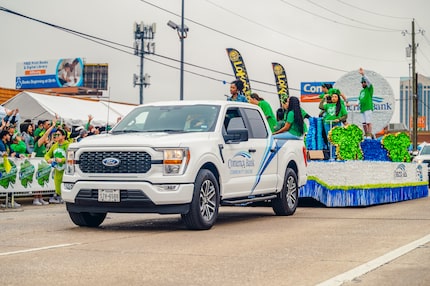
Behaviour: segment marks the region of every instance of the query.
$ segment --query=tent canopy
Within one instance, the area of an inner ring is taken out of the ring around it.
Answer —
[[[134,105],[88,100],[72,97],[55,96],[23,91],[4,103],[3,106],[8,109],[19,109],[19,114],[22,122],[26,119],[30,119],[37,124],[37,120],[53,119],[56,113],[64,123],[74,126],[79,125],[81,126],[86,124],[88,120],[88,114],[93,116],[92,124],[96,126],[114,125],[117,121],[117,117],[122,117],[135,106]]]

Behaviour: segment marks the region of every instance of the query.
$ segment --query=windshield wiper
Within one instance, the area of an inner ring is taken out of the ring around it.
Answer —
[[[143,132],[140,130],[116,130],[111,132],[112,134],[123,133],[132,133]]]
[[[181,133],[185,131],[181,129],[155,129],[157,130],[153,129],[155,130],[146,130],[143,132],[159,132],[174,133]]]

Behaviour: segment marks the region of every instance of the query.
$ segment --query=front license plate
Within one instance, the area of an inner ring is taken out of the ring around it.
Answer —
[[[98,192],[98,201],[101,202],[120,202],[120,190],[118,189],[104,190],[106,189],[99,189]]]

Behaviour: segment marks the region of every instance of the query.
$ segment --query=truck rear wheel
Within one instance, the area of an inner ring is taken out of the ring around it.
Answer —
[[[272,207],[276,215],[285,216],[294,214],[298,204],[298,196],[299,192],[298,181],[297,176],[294,170],[290,168],[287,168],[284,179],[284,183],[281,192],[278,193],[278,197],[272,201]]]
[[[206,230],[211,228],[216,221],[218,215],[219,205],[219,186],[215,177],[211,171],[202,168],[199,172],[195,180],[193,198],[191,203],[189,213],[181,215],[185,224],[189,229],[200,230]]]
[[[71,219],[75,224],[79,226],[90,227],[98,227],[104,220],[107,214],[105,213],[88,213],[82,212],[84,213],[69,212],[69,215]]]

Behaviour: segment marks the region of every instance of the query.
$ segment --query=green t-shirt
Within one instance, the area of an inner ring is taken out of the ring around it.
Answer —
[[[275,127],[277,124],[276,116],[274,114],[272,109],[270,105],[267,101],[263,100],[259,101],[258,105],[262,110],[268,121],[271,131],[274,132],[275,128]]]
[[[28,153],[26,151],[26,145],[24,141],[21,140],[17,143],[11,144],[11,147],[12,151],[20,154],[24,154]]]
[[[46,153],[46,145],[44,144],[43,143],[40,147],[37,142],[36,142],[34,146],[35,157],[44,157]]]
[[[336,115],[336,103],[325,103],[324,106],[325,113],[324,120],[325,123],[329,123],[334,120],[339,119],[344,116],[347,115],[347,111],[346,110],[345,105],[341,104],[341,108],[339,113],[340,114]]]
[[[374,110],[373,103],[373,86],[371,83],[369,87],[368,85],[367,87],[362,89],[359,96],[360,110],[361,114],[362,113],[369,110]]]
[[[48,151],[44,156],[45,160],[48,160],[52,158],[58,158],[65,159],[55,165],[56,170],[64,170],[65,168],[65,163],[67,154],[66,153],[68,147],[70,143],[69,141],[65,140],[61,146],[58,142],[51,146],[51,147]]]
[[[294,114],[291,110],[290,112],[284,114],[284,120],[282,121],[283,125],[278,129],[275,130],[278,130],[284,126],[285,122],[289,122],[288,119],[287,120],[289,114],[292,113],[292,119],[294,122]],[[303,134],[297,136],[302,136],[305,132],[306,134],[308,130],[307,126],[303,120],[303,133]],[[307,114],[307,113],[302,107],[301,110],[301,114],[303,119],[304,119]],[[298,133],[300,133],[298,127],[297,128]],[[280,121],[278,121],[278,126],[280,123]],[[294,135],[296,135],[295,133]],[[291,122],[290,123],[291,125]],[[291,130],[291,127],[290,128]]]
[[[299,126],[296,121],[295,123],[294,117],[294,113],[292,110],[288,112],[286,122],[290,124],[290,129],[287,131],[294,135],[299,137],[303,135],[304,134],[300,132]],[[305,128],[303,125],[303,129]]]

